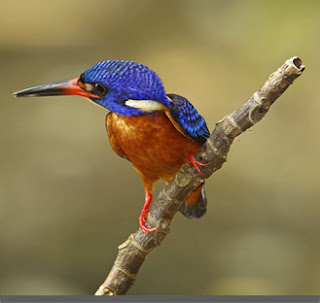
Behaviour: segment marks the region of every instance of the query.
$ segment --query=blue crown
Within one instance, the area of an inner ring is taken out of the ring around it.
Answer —
[[[93,101],[118,114],[128,116],[146,114],[142,110],[125,106],[125,101],[130,100],[149,100],[156,101],[170,108],[171,104],[167,97],[161,80],[156,73],[145,66],[136,62],[120,60],[110,60],[97,63],[90,68],[81,75],[80,80],[85,83],[100,83],[107,89],[107,93],[99,99],[93,97]]]

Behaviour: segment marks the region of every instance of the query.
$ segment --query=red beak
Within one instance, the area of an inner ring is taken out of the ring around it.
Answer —
[[[73,78],[75,79],[53,82],[32,87],[15,92],[14,95],[17,97],[26,97],[45,96],[68,95],[76,95],[83,96],[89,98],[100,98],[100,97],[84,90],[78,85],[79,78]]]

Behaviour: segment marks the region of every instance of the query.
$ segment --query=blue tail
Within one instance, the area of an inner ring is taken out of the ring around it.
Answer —
[[[193,205],[189,205],[185,203],[183,204],[179,210],[183,215],[190,219],[200,218],[201,217],[206,213],[207,207],[207,201],[205,189],[205,185],[203,185],[199,197],[197,204]]]

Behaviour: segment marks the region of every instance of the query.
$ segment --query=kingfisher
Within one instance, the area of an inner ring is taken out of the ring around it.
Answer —
[[[151,227],[147,221],[147,217],[152,199],[153,184],[161,178],[169,184],[184,163],[192,164],[202,177],[200,166],[207,165],[195,159],[193,155],[198,152],[209,136],[209,130],[204,119],[187,99],[177,94],[167,94],[160,78],[155,72],[144,65],[133,61],[117,60],[108,60],[97,63],[84,72],[78,77],[73,79],[43,84],[21,90],[14,93],[15,97],[29,97],[67,95],[77,95],[85,97],[109,111],[105,122],[110,143],[115,153],[131,162],[134,168],[143,180],[145,195],[145,202],[139,218],[139,225],[145,233],[153,232],[160,227]],[[207,201],[204,182],[190,194],[179,210],[184,215],[189,218],[200,218],[206,213]]]

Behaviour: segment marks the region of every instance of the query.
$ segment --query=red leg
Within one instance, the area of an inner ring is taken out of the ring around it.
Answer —
[[[198,165],[202,166],[206,166],[209,164],[205,164],[200,162],[195,159],[192,153],[189,153],[187,161],[188,165],[191,161],[191,163],[198,172],[200,175],[204,177],[203,173],[200,170],[198,166]]]
[[[160,227],[150,228],[146,227],[145,222],[146,224],[146,219],[149,212],[149,208],[152,200],[152,193],[148,191],[147,191],[145,195],[145,203],[140,215],[139,220],[139,224],[141,228],[145,233],[149,233],[153,232],[159,228]]]

